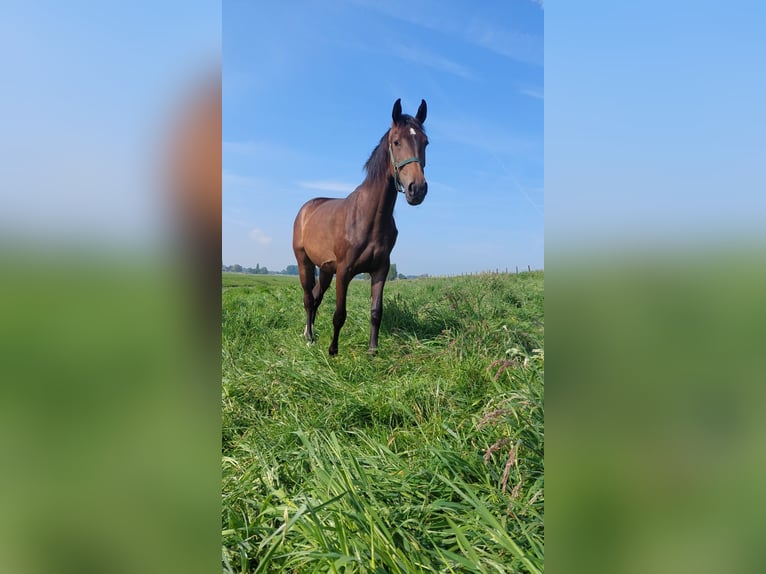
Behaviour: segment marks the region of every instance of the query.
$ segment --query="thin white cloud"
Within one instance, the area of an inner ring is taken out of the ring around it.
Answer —
[[[408,0],[390,0],[383,2],[372,0],[352,0],[355,4],[405,22],[457,38],[463,41],[480,47],[517,61],[539,66],[543,65],[543,36],[528,34],[507,28],[476,13],[469,16],[460,12],[445,12],[439,2],[412,3]],[[543,8],[542,0],[536,2]]]
[[[272,237],[267,235],[264,231],[258,228],[253,228],[249,233],[250,239],[262,245],[269,245],[272,241]]]
[[[494,23],[478,20],[474,20],[468,27],[463,30],[464,38],[468,41],[500,55],[522,62],[538,65],[543,65],[543,43],[541,37],[496,26]]]
[[[445,72],[467,79],[475,79],[475,75],[468,67],[421,48],[401,45],[397,45],[392,48],[392,54],[404,60]]]
[[[532,88],[524,88],[519,91],[522,95],[525,95],[532,98],[537,99],[544,100],[544,93],[542,89]]]
[[[349,193],[355,190],[358,184],[329,180],[324,180],[322,181],[302,181],[298,183],[302,188],[323,191],[341,193]]]

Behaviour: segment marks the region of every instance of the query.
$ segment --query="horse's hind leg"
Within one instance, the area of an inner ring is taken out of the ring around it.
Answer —
[[[306,325],[304,329],[304,336],[308,342],[314,342],[313,325],[316,309],[313,291],[315,284],[315,267],[310,261],[306,260],[299,265],[299,274],[300,280],[304,293],[304,307],[306,314]]]

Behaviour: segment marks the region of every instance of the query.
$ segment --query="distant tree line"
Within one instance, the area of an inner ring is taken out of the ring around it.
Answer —
[[[299,270],[297,265],[289,265],[281,271],[271,271],[265,266],[261,267],[258,263],[255,268],[249,267],[244,267],[238,263],[233,265],[222,265],[222,272],[230,272],[250,274],[266,274],[299,275]],[[415,276],[409,277],[397,272],[396,264],[391,263],[387,280],[415,278]],[[356,279],[369,279],[367,272],[356,276]],[[423,274],[423,277],[428,276]]]
[[[265,266],[261,267],[258,263],[255,268],[249,267],[244,267],[239,264],[232,265],[222,265],[222,271],[226,272],[230,272],[250,274],[271,274],[298,275],[298,265],[289,265],[281,271],[271,271]]]

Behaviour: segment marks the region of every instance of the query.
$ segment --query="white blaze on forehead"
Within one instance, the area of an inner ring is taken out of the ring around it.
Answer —
[[[411,126],[409,131],[411,135],[416,135],[416,130],[413,128]]]

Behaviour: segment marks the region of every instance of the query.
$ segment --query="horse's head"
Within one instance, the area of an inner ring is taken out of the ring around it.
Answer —
[[[424,175],[424,169],[426,165],[426,147],[429,141],[423,130],[423,124],[426,118],[427,108],[425,100],[422,100],[415,117],[402,114],[401,100],[397,99],[394,105],[392,115],[393,123],[388,135],[389,154],[391,161],[391,170],[397,191],[404,191],[408,204],[415,205],[421,204],[427,193],[428,185]]]

